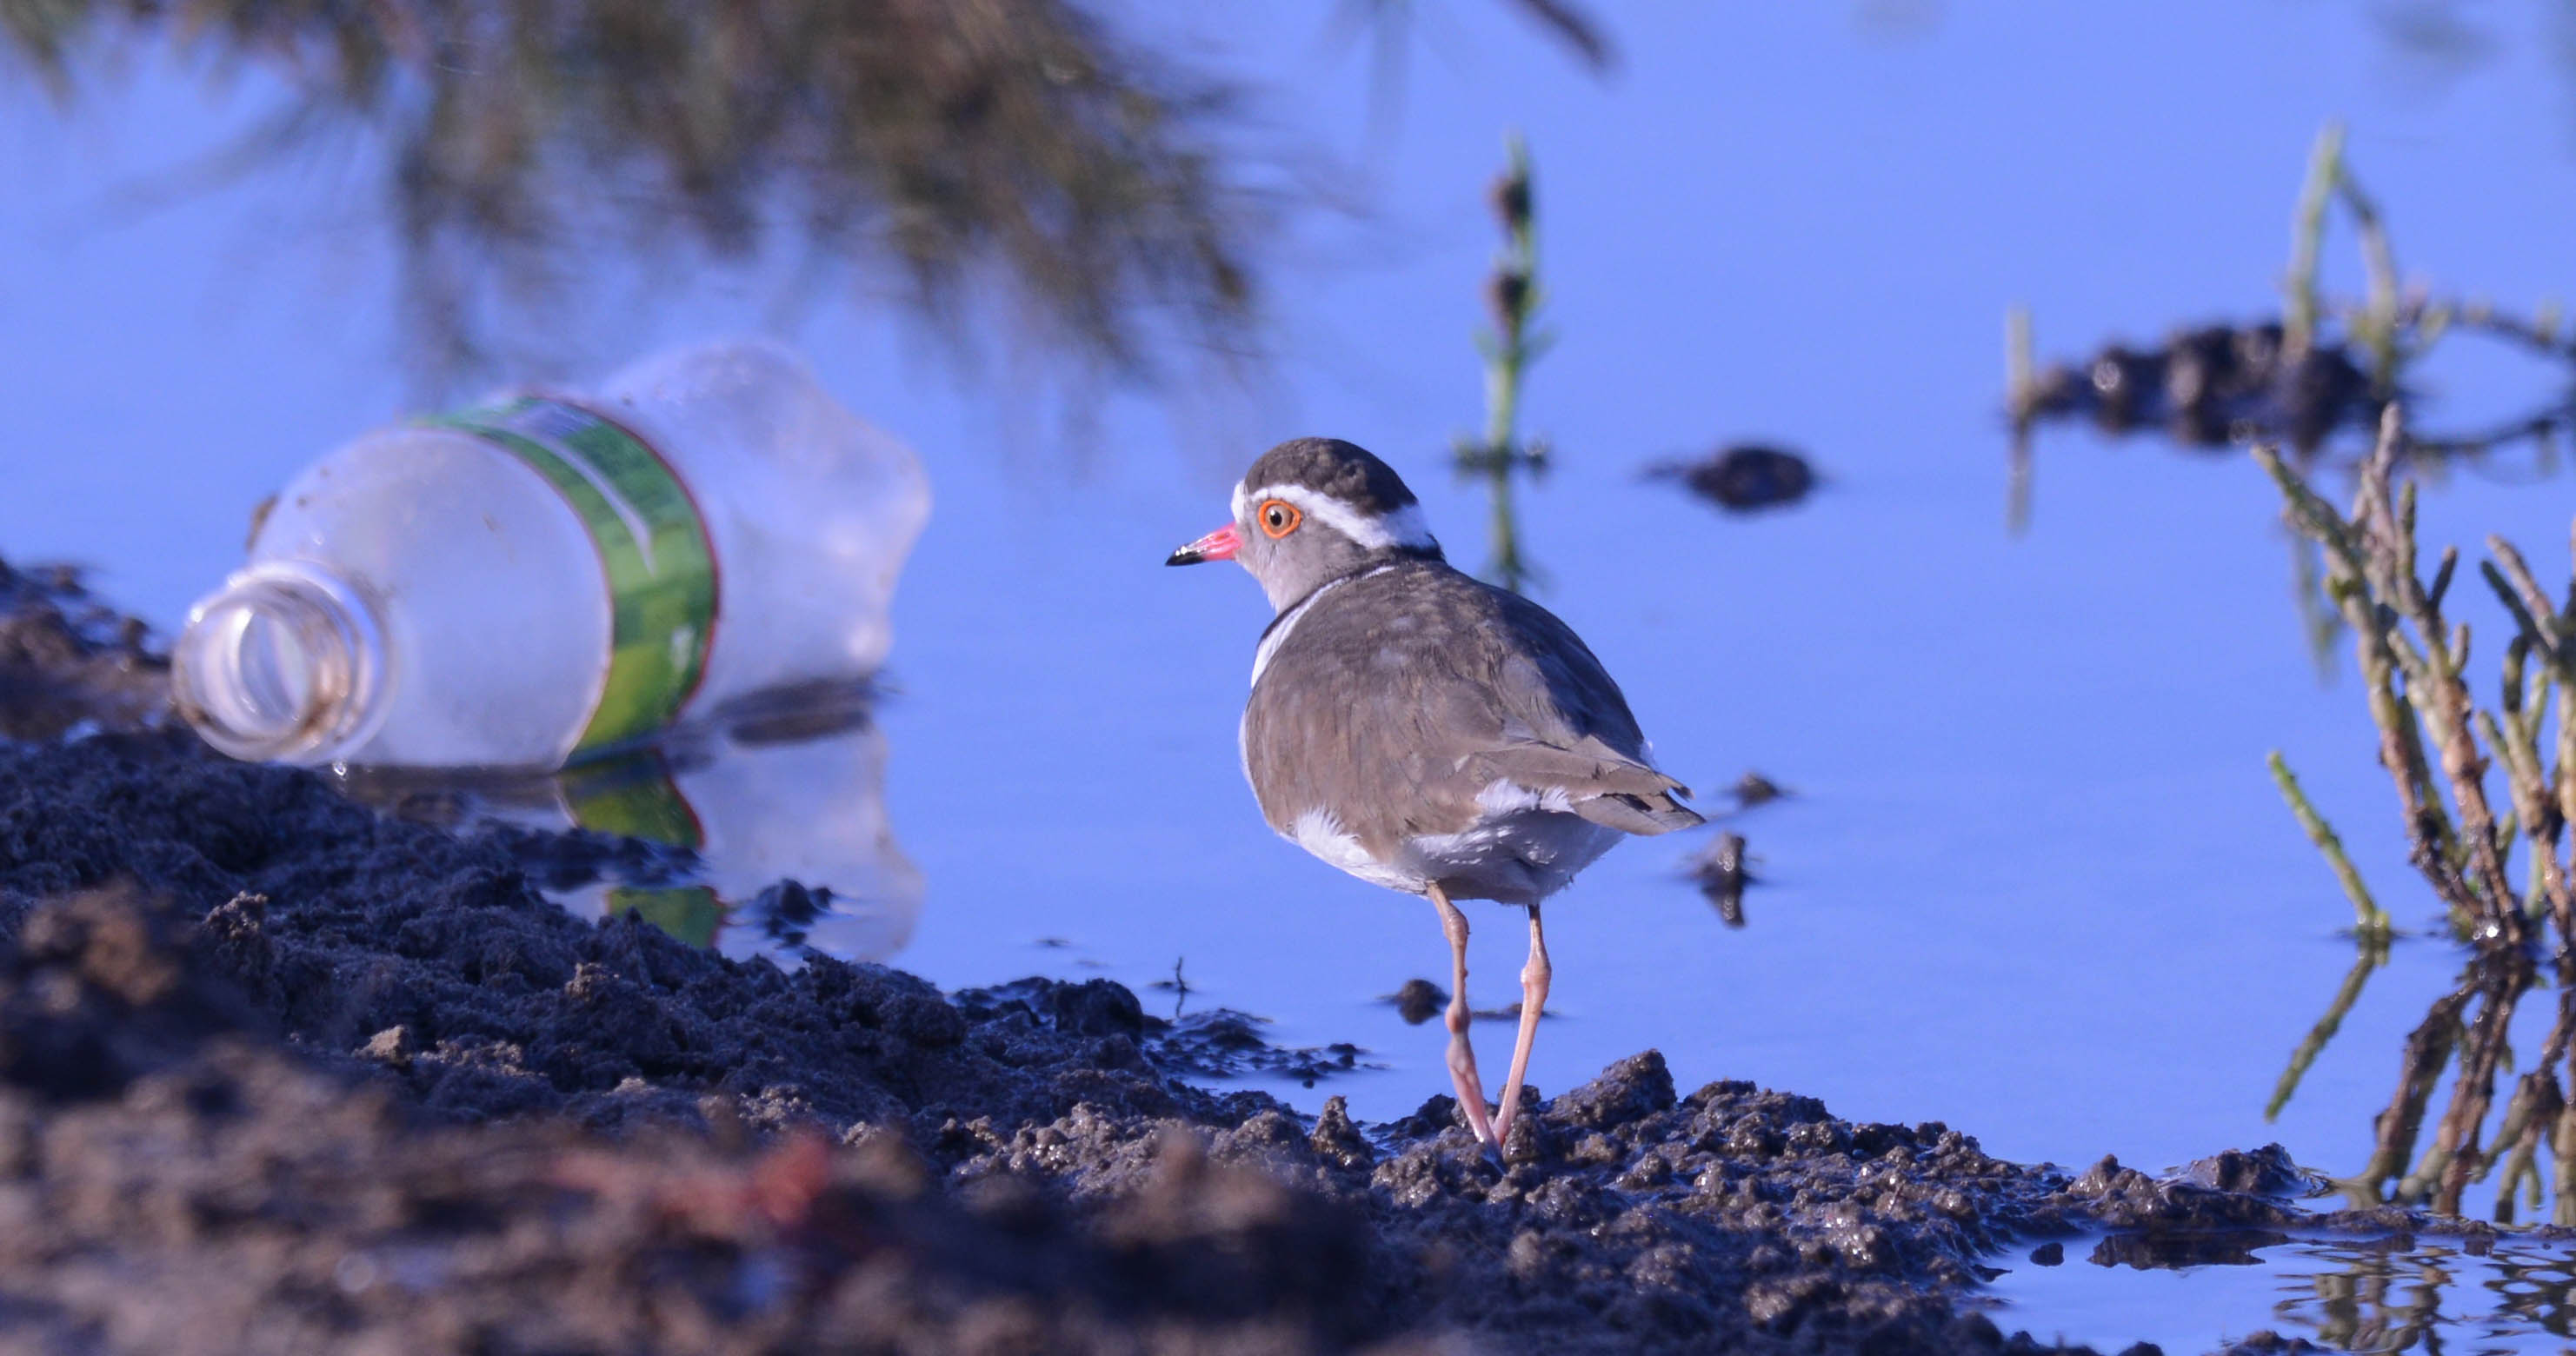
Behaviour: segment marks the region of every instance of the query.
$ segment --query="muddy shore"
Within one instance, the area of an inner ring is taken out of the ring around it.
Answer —
[[[1503,1167],[1481,1158],[1448,1097],[1383,1126],[1192,1085],[1197,1056],[1116,983],[1028,981],[951,995],[893,969],[816,960],[793,971],[697,951],[636,920],[576,920],[534,885],[523,837],[462,835],[375,814],[310,773],[225,762],[159,717],[153,651],[68,579],[0,570],[0,1352],[1290,1352],[2041,1351],[1975,1309],[1984,1276],[2054,1242],[2135,1264],[2315,1229],[2492,1234],[2473,1223],[2302,1211],[2307,1178],[2275,1153],[2223,1154],[2161,1181],[2105,1161],[2078,1176],[1991,1159],[1960,1129],[1838,1121],[1816,1100],[1729,1081],[1683,1091],[1651,1050],[1545,1101]]]

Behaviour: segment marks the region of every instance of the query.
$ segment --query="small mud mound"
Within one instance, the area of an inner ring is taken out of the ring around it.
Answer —
[[[141,622],[118,614],[88,593],[76,569],[59,565],[16,570],[0,560],[0,739],[43,741],[83,728],[122,729],[157,724],[168,716],[167,658],[148,642],[148,630]]]

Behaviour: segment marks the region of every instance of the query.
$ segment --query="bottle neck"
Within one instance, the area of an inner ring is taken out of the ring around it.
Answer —
[[[172,689],[179,710],[209,745],[236,759],[312,763],[334,762],[371,736],[382,715],[385,661],[380,626],[366,598],[325,568],[303,560],[261,563],[232,576],[223,589],[196,604],[173,650]]]

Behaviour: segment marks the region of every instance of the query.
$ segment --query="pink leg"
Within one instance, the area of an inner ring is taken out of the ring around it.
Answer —
[[[1530,908],[1531,951],[1522,975],[1523,994],[1516,1044],[1495,1127],[1497,1145],[1502,1144],[1514,1121],[1539,1018],[1542,1014],[1553,971],[1545,948],[1538,905]]]
[[[1466,991],[1467,919],[1436,883],[1429,887],[1428,896],[1440,912],[1443,928],[1452,952],[1452,995],[1445,1019],[1450,1037],[1446,1060],[1462,1108],[1479,1142],[1499,1147],[1499,1139],[1490,1120],[1469,1036],[1471,1016]]]

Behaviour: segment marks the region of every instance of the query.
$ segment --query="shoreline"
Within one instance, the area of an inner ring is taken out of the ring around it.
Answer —
[[[897,969],[817,958],[795,971],[694,949],[636,918],[578,919],[543,895],[525,862],[529,831],[462,835],[376,813],[307,771],[227,762],[154,714],[152,654],[20,589],[0,624],[53,641],[0,650],[0,697],[40,689],[66,717],[0,742],[0,1212],[0,1294],[9,1351],[447,1350],[1412,1351],[2057,1351],[2000,1331],[1975,1298],[2004,1251],[2105,1232],[2147,1256],[2158,1238],[2306,1230],[2495,1232],[2399,1211],[2312,1214],[2289,1199],[2311,1183],[2276,1150],[2223,1154],[2159,1181],[2106,1161],[2079,1175],[1992,1159],[1958,1129],[1843,1122],[1813,1099],[1726,1081],[1685,1092],[1650,1050],[1540,1104],[1507,1167],[1485,1160],[1445,1095],[1405,1119],[1363,1126],[1335,1098],[1307,1116],[1258,1091],[1211,1092],[1188,1081],[1204,1064],[1115,982],[1031,979],[948,995]]]

